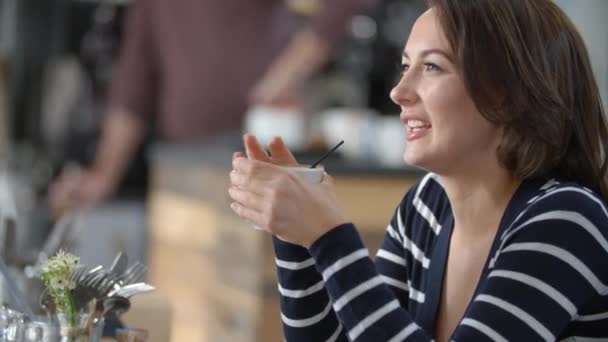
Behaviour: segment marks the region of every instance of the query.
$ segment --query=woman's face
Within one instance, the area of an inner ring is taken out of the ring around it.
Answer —
[[[500,127],[492,124],[480,114],[466,90],[455,62],[455,57],[441,28],[434,10],[430,9],[418,18],[412,30],[404,50],[402,61],[402,75],[398,83],[391,91],[390,97],[401,109],[401,120],[407,127],[407,143],[403,159],[408,163],[439,174],[447,175],[456,172],[470,172],[472,168],[477,169],[487,161],[497,161],[496,150],[503,132]]]

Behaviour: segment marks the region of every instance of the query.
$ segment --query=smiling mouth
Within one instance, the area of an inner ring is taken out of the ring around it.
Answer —
[[[426,135],[432,126],[427,122],[419,120],[408,120],[406,124],[407,128],[407,140],[412,141],[422,137]]]
[[[431,126],[429,123],[419,120],[408,120],[406,124],[409,132],[416,132],[424,130],[427,130],[431,128]]]

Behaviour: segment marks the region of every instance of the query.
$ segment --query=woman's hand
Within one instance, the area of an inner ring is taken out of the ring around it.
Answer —
[[[276,165],[287,166],[297,166],[298,163],[293,155],[280,137],[274,137],[269,143],[270,156],[266,153],[264,149],[254,136],[250,134],[244,134],[243,140],[247,156],[250,159],[268,162]],[[236,152],[232,159],[244,156],[240,152]]]
[[[233,171],[231,172],[229,194],[233,201],[231,208],[241,217],[263,228],[283,240],[303,246],[308,247],[326,232],[347,221],[342,208],[339,204],[334,190],[333,179],[326,173],[321,183],[315,184],[308,183],[292,172],[280,165],[297,165],[291,153],[280,153],[289,151],[280,140],[275,142],[274,151],[272,141],[270,147],[272,158],[267,155],[252,136],[245,136],[245,143],[249,159],[237,154],[233,160]],[[247,144],[255,141],[257,144]]]

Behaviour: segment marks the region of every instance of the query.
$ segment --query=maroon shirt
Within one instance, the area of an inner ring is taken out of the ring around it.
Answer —
[[[285,25],[288,13],[283,0],[135,0],[129,10],[117,73],[112,84],[111,107],[125,109],[149,121],[156,120],[156,129],[161,139],[176,142],[199,140],[212,135],[240,129],[243,117],[247,107],[247,94],[285,44]],[[366,0],[322,0],[322,10],[310,23],[312,29],[331,44],[340,38],[351,15],[363,7]]]

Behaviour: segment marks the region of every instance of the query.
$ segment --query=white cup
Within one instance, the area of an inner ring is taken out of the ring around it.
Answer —
[[[298,166],[284,167],[289,171],[294,173],[308,183],[313,184],[317,184],[321,182],[323,178],[324,172],[324,168],[320,166],[314,168],[310,168],[309,166],[304,165],[302,166]],[[264,230],[263,228],[257,225],[252,226],[257,230]]]
[[[306,165],[301,165],[303,166],[298,166],[284,167],[288,170],[295,173],[306,181],[311,184],[320,183],[323,177],[324,172],[324,168],[322,166],[318,166],[314,168],[310,168],[310,166]]]

